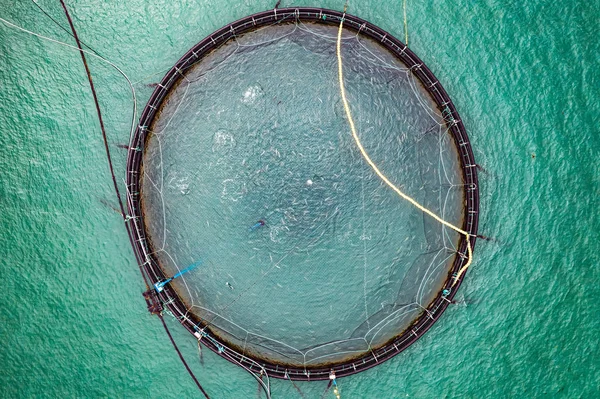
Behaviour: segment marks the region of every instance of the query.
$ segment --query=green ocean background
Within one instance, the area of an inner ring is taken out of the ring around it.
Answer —
[[[478,241],[473,265],[457,295],[458,300],[423,338],[395,358],[366,372],[339,380],[342,398],[600,398],[600,273],[599,269],[600,121],[600,5],[599,1],[407,1],[408,44],[434,72],[453,99],[470,136],[477,162],[486,170],[480,174],[481,203],[480,232],[494,241]],[[32,36],[0,22],[0,265],[2,294],[0,318],[0,398],[189,398],[201,395],[180,362],[157,318],[149,314],[141,294],[144,286],[117,208],[96,113],[80,56],[73,49]],[[147,1],[109,2],[72,0],[67,3],[81,39],[118,66],[134,81],[140,108],[153,92],[151,86],[192,46],[213,31],[243,16],[273,7],[276,1]],[[262,398],[256,381],[244,371],[206,350],[200,363],[195,339],[173,320],[167,320],[177,343],[211,398]],[[126,143],[132,115],[131,93],[124,79],[105,62],[89,59],[111,143]],[[33,32],[73,45],[75,41],[31,2],[0,0],[0,17]],[[350,1],[348,11],[404,39],[403,1]],[[271,380],[273,398],[321,398],[328,382],[296,383],[302,394],[288,381]],[[281,6],[314,6],[342,10],[343,1],[282,1]],[[69,27],[58,1],[36,1],[63,26]],[[122,165],[126,153],[113,146],[116,165]],[[324,397],[334,398],[331,389]]]

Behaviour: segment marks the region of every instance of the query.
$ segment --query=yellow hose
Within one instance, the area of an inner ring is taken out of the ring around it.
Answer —
[[[402,198],[443,225],[448,227],[465,236],[467,246],[468,258],[467,262],[454,277],[452,288],[472,263],[472,250],[470,242],[470,234],[458,227],[446,221],[431,211],[420,204],[412,198],[404,193],[383,174],[371,159],[361,143],[359,139],[346,95],[343,74],[341,50],[341,41],[343,24],[345,16],[345,8],[344,13],[340,22],[337,40],[337,50],[338,72],[339,83],[342,101],[348,122],[355,142],[362,156],[369,165],[382,181],[398,194]]]
[[[403,0],[403,11],[404,21],[405,39],[405,45],[408,45],[408,30],[407,23],[406,4],[406,0]]]

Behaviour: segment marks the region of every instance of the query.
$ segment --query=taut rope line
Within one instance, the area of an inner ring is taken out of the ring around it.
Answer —
[[[407,23],[406,4],[406,0],[403,0],[403,11],[404,21],[405,39],[405,45],[408,45],[408,30]]]
[[[343,25],[347,6],[346,4],[340,23],[338,32],[336,54],[337,52],[338,70],[338,74],[341,97],[348,122],[355,142],[362,156],[369,165],[381,180],[393,190],[402,198],[443,225],[465,236],[468,254],[467,258],[467,262],[458,272],[453,278],[452,288],[457,283],[462,275],[472,263],[472,249],[470,241],[470,234],[458,227],[446,221],[416,201],[416,200],[404,193],[385,176],[371,159],[362,144],[358,136],[347,98],[346,93],[343,76],[342,58],[341,53],[341,41]]]

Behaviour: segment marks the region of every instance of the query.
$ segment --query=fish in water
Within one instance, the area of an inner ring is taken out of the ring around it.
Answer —
[[[254,231],[261,227],[265,225],[266,223],[263,219],[259,220],[252,226],[247,230],[251,231]]]

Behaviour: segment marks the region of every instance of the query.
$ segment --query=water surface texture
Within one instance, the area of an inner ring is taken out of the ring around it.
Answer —
[[[597,2],[407,2],[409,44],[441,81],[455,103],[470,136],[478,163],[482,166],[480,232],[494,240],[478,242],[475,260],[457,296],[457,301],[425,336],[403,353],[374,369],[339,381],[343,398],[528,397],[584,398],[597,396],[600,378],[599,349],[598,226],[599,163],[598,42],[595,32],[600,12]],[[72,49],[31,36],[0,22],[0,141],[2,228],[0,232],[3,284],[3,311],[0,320],[0,396],[9,398],[50,397],[193,397],[199,394],[172,348],[157,318],[149,315],[141,294],[144,288],[113,193],[97,117],[79,54]],[[134,83],[139,106],[143,106],[160,78],[185,51],[212,31],[245,15],[272,7],[274,2],[151,2],[103,3],[78,0],[67,2],[82,40],[122,69]],[[212,398],[259,397],[257,383],[246,372],[205,350],[200,360],[195,339],[173,320],[167,320],[176,341]],[[125,151],[116,145],[127,143],[132,113],[131,93],[122,76],[101,60],[89,58],[120,180]],[[1,1],[0,17],[30,30],[73,45],[75,41],[31,3]],[[349,11],[404,39],[403,10],[399,1],[365,1],[350,4]],[[273,398],[320,398],[327,382],[292,384],[288,381],[271,381]],[[64,26],[68,25],[58,2],[37,2]],[[343,2],[326,1],[295,4],[343,9]],[[214,138],[207,145],[227,146],[227,137]]]

